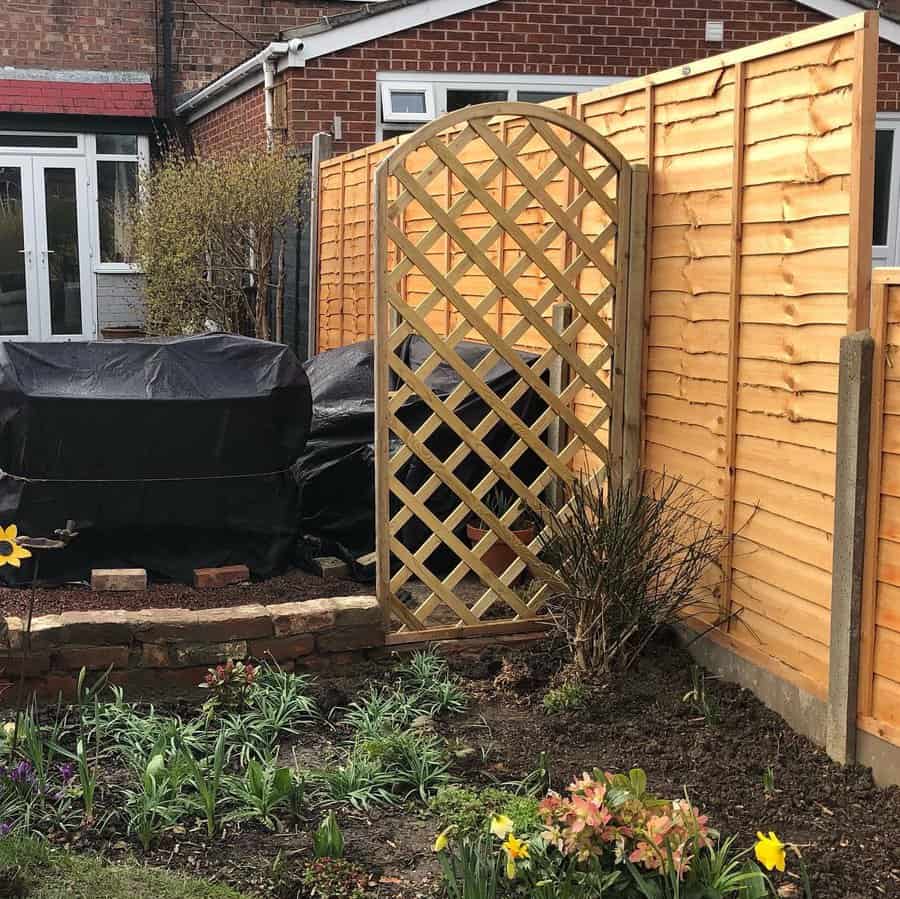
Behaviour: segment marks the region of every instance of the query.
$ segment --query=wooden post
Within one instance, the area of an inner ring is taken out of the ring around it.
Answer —
[[[866,539],[866,504],[872,387],[872,366],[874,342],[869,332],[856,332],[841,339],[837,430],[829,668],[826,749],[831,758],[842,764],[854,763],[856,752],[860,631],[860,613],[863,589],[864,554]]]
[[[552,362],[550,370],[550,388],[557,397],[561,395],[569,383],[571,375],[569,366],[562,356],[557,356]],[[568,442],[568,434],[565,422],[557,415],[548,429],[547,443],[553,453],[560,454]],[[564,302],[554,304],[552,311],[552,326],[557,333],[563,334],[573,321],[573,310],[571,304]],[[548,488],[548,501],[551,508],[558,509],[562,503],[561,486],[555,478]]]
[[[635,479],[639,474],[642,462],[642,440],[643,358],[647,325],[645,318],[645,294],[646,258],[649,239],[648,220],[649,168],[643,164],[635,164],[632,170],[632,208],[629,240],[630,248],[625,329],[625,360],[623,406],[622,474],[625,482]]]
[[[375,293],[374,382],[375,396],[375,524],[376,566],[376,595],[386,621],[390,621],[391,600],[390,593],[390,437],[389,433],[390,369],[388,357],[389,350],[389,311],[384,282],[387,272],[387,240],[385,229],[388,213],[387,185],[388,181],[388,158],[379,165],[375,173],[374,205]]]
[[[848,332],[869,327],[869,316],[872,264],[873,195],[875,139],[876,101],[878,87],[879,17],[876,11],[864,13],[864,27],[854,34],[854,54],[853,103],[851,123],[850,242],[849,249]]]
[[[333,141],[331,134],[320,132],[313,135],[310,168],[309,245],[309,285],[308,308],[308,356],[314,356],[318,348],[318,299],[319,293],[320,209],[320,168],[322,161],[332,157]]]
[[[608,475],[612,484],[621,484],[623,479],[626,345],[626,338],[628,295],[628,279],[630,272],[630,248],[633,186],[633,171],[631,165],[626,165],[618,172],[617,203],[619,216],[615,255],[617,274],[613,307],[613,355],[610,376],[612,407],[609,420],[608,443],[609,466]]]

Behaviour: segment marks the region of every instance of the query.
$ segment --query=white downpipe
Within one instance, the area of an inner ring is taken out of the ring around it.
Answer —
[[[275,147],[274,93],[277,58],[297,52],[302,48],[302,42],[295,38],[287,43],[281,42],[272,43],[261,55],[261,60],[263,75],[265,114],[266,148],[270,153]]]
[[[268,152],[272,151],[275,145],[274,106],[275,63],[271,54],[263,58],[262,64],[264,77],[265,128],[266,134],[266,148]]]

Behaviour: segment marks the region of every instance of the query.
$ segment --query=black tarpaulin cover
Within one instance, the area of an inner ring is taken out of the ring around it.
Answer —
[[[194,567],[246,563],[254,575],[267,577],[286,566],[296,537],[299,495],[289,469],[304,448],[311,415],[309,382],[294,354],[283,345],[225,334],[173,339],[51,343],[2,343],[0,352],[0,524],[17,523],[20,533],[44,537],[72,518],[81,534],[67,549],[42,553],[41,580],[87,579],[95,567],[144,567],[157,576],[190,582]],[[28,563],[18,574],[7,565],[0,572],[6,582],[30,578]]]
[[[313,417],[306,448],[295,468],[302,492],[300,534],[312,538],[312,544],[352,559],[374,550],[374,345],[371,340],[320,353],[304,363],[313,395]],[[505,361],[492,366],[484,381],[501,400],[521,378]],[[410,336],[399,346],[397,353],[412,370],[417,370],[431,353],[431,346],[419,336]],[[444,361],[425,380],[437,396],[444,400],[460,382],[458,374]],[[471,391],[454,412],[473,430],[488,412],[486,403]],[[446,459],[461,442],[449,428],[441,424],[425,443],[439,458]],[[476,486],[488,469],[474,453],[468,453],[454,472],[468,487]],[[402,406],[399,418],[414,431],[432,414],[425,402],[414,397]],[[511,408],[526,423],[534,422],[546,406],[530,388]],[[482,441],[501,458],[517,439],[506,425],[496,424]],[[397,475],[414,493],[432,473],[415,456]],[[432,531],[414,516],[399,534],[405,546],[415,550]],[[427,505],[442,521],[458,504],[448,488],[440,488]],[[473,369],[490,349],[482,343],[464,341],[456,346],[457,353]],[[512,468],[527,483],[535,478],[543,465],[529,449]],[[443,548],[432,554],[428,566],[439,571],[456,559],[449,550]],[[538,357],[522,352],[521,356],[529,365]],[[458,531],[464,540],[464,523]]]

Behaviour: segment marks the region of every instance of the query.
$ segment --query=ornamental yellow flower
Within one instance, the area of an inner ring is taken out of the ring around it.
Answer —
[[[512,832],[514,827],[514,822],[508,816],[502,815],[496,815],[491,817],[490,824],[490,832],[496,837],[501,840],[505,840]]]
[[[775,833],[770,831],[767,837],[757,831],[757,842],[754,847],[757,860],[769,871],[776,869],[781,872],[785,872],[785,845],[778,838]]]
[[[456,825],[451,825],[437,835],[433,848],[436,853],[444,851],[448,847],[449,838],[457,829]]]
[[[528,848],[524,841],[520,840],[510,833],[501,846],[507,855],[506,871],[506,875],[509,880],[513,880],[516,875],[516,865],[515,863],[517,859],[527,859],[529,856]]]
[[[17,541],[18,534],[17,527],[14,523],[5,528],[0,525],[0,567],[9,564],[18,569],[21,565],[21,559],[27,558],[31,558],[31,552],[26,548],[19,545]]]

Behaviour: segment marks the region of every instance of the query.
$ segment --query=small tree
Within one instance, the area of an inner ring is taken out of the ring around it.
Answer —
[[[307,164],[281,147],[272,151],[250,148],[224,157],[188,158],[180,149],[170,148],[142,180],[140,194],[132,209],[131,239],[133,256],[143,269],[147,329],[152,333],[166,335],[188,334],[213,329],[233,332],[265,339],[282,339],[285,268],[284,245],[288,226],[299,218],[299,198],[307,178]]]

